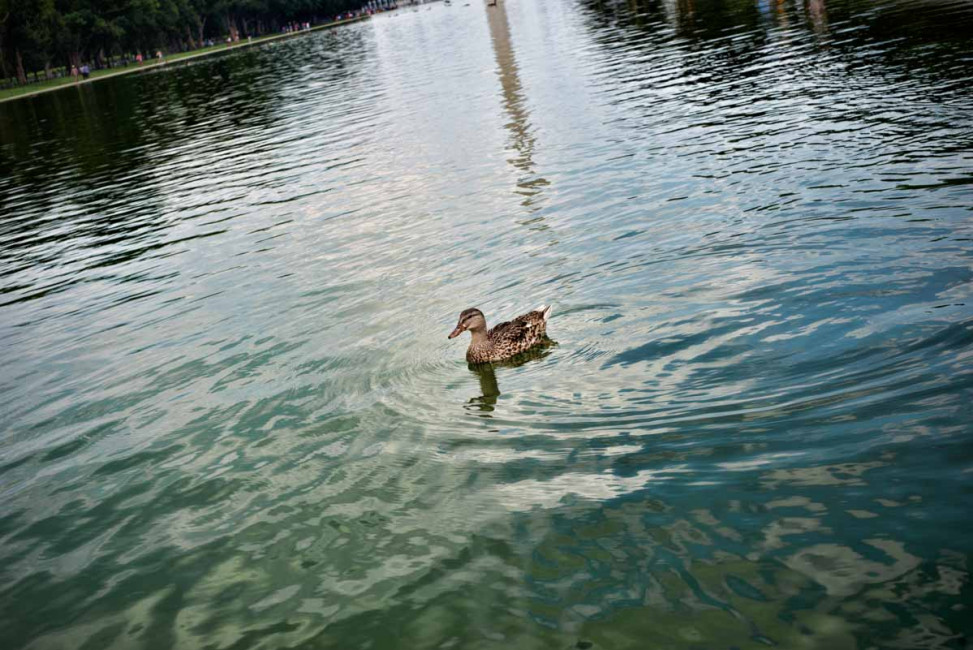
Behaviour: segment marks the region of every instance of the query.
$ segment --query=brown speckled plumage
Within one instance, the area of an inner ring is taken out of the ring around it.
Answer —
[[[501,323],[487,330],[485,318],[479,309],[471,308],[461,312],[456,329],[448,337],[453,338],[464,331],[470,331],[472,338],[466,354],[467,361],[471,363],[484,363],[504,360],[526,351],[537,345],[547,343],[546,326],[551,313],[551,306],[544,306],[536,310],[519,316],[510,321]]]

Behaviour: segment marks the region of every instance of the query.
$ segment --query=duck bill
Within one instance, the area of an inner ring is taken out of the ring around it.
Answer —
[[[463,326],[458,325],[448,336],[449,339],[452,339],[456,337],[461,334],[464,330]]]

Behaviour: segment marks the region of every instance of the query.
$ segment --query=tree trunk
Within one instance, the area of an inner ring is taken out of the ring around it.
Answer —
[[[187,24],[185,31],[186,36],[188,43],[188,49],[196,49],[196,45],[194,40],[190,29]]]
[[[51,68],[50,61],[46,61],[44,67],[45,79],[51,79],[53,75],[52,72]]]
[[[236,24],[232,17],[227,14],[226,19],[228,25],[229,35],[232,41],[238,41],[239,35]]]
[[[18,81],[21,85],[25,85],[28,83],[23,64],[22,57],[19,49],[16,49],[15,52],[16,68],[16,72]]]

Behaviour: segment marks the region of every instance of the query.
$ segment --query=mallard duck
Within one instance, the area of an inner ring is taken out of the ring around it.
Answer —
[[[510,321],[501,323],[488,330],[485,318],[482,312],[476,308],[465,309],[460,315],[457,326],[447,337],[451,339],[468,330],[471,334],[471,342],[466,354],[467,361],[471,363],[480,363],[500,361],[510,358],[548,340],[546,336],[546,325],[553,309],[549,304],[519,316]]]

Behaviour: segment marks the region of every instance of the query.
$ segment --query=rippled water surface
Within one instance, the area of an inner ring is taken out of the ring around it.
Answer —
[[[14,648],[967,648],[973,634],[973,512],[973,7],[964,1],[688,0],[607,4],[574,0],[510,0],[490,9],[479,2],[424,6],[246,51],[0,104],[0,639]],[[470,369],[462,358],[468,338],[446,341],[461,309],[476,305],[495,323],[548,301],[556,307],[549,332],[559,345],[519,365]]]

